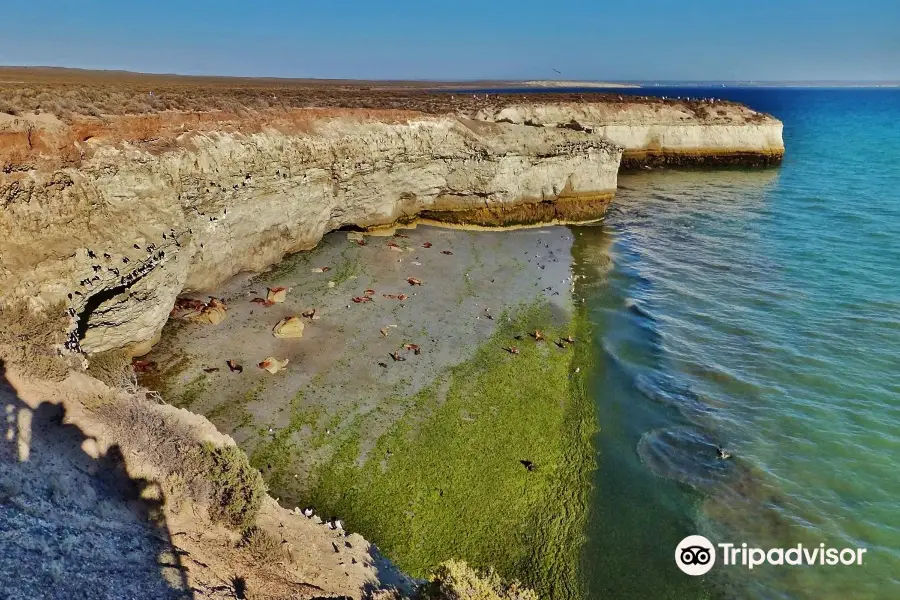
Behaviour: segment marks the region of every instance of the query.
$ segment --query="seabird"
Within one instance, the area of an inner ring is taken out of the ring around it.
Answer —
[[[313,507],[309,506],[311,507],[307,507],[302,510],[302,513],[305,517],[310,518],[314,515],[314,511]]]
[[[519,462],[525,467],[527,471],[532,472],[536,469],[536,467],[532,461],[528,460],[520,460]]]
[[[726,460],[731,458],[732,454],[721,447],[717,447],[717,458],[722,460]]]
[[[329,528],[333,530],[339,531],[343,531],[343,524],[341,520],[336,517],[332,517],[329,522]]]

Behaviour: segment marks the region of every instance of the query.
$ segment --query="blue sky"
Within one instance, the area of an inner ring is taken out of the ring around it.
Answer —
[[[559,78],[605,80],[824,80],[900,80],[900,0],[584,0],[455,0],[395,0],[249,1],[221,0],[4,0],[0,20],[0,65],[45,65],[193,74],[336,78],[499,79]]]

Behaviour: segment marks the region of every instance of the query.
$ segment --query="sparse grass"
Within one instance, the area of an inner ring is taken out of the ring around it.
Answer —
[[[208,388],[208,379],[205,373],[201,373],[189,382],[184,388],[177,400],[172,403],[176,407],[189,409],[197,400],[201,398]]]
[[[375,542],[406,571],[420,577],[444,561],[458,556],[479,567],[495,566],[502,576],[520,578],[546,598],[578,597],[582,590],[577,571],[594,459],[590,440],[596,428],[592,406],[574,369],[591,359],[587,343],[561,350],[551,340],[571,334],[585,340],[586,319],[580,314],[567,327],[554,327],[549,309],[540,304],[519,311],[510,323],[502,316],[500,329],[468,360],[450,370],[442,403],[440,381],[407,400],[408,417],[379,439],[362,467],[357,466],[360,449],[359,435],[348,437],[320,472],[310,498],[316,505],[345,517],[350,526]],[[538,327],[545,331],[546,341],[512,338]],[[511,344],[520,347],[519,356],[502,350]],[[531,472],[520,463],[529,460],[537,467]]]
[[[265,382],[259,382],[256,386],[247,391],[242,395],[237,395],[227,398],[205,414],[210,421],[224,422],[227,429],[234,431],[252,424],[253,418],[247,408],[249,404],[260,401],[262,393],[266,386]]]
[[[201,453],[202,466],[200,470],[203,476],[208,480],[212,487],[213,502],[209,510],[212,519],[236,529],[244,529],[252,525],[258,512],[267,489],[260,473],[252,467],[243,451],[234,446],[216,446],[207,443],[202,446]]]
[[[69,366],[64,358],[60,356],[56,348],[64,341],[66,328],[65,305],[60,303],[47,307],[41,312],[36,312],[30,309],[25,301],[19,301],[0,307],[0,358],[5,358],[34,378],[55,381],[62,381],[69,371]]]
[[[272,436],[267,433],[260,433],[261,438],[252,453],[250,461],[253,466],[265,474],[270,487],[284,490],[291,474],[291,466],[298,450],[295,443],[295,437],[305,426],[309,427],[312,433],[310,441],[310,447],[317,447],[325,440],[317,440],[317,424],[322,415],[322,410],[318,408],[302,407],[303,396],[301,391],[291,402],[291,417],[288,426],[280,429]]]
[[[474,570],[463,561],[451,560],[442,564],[433,571],[428,583],[421,589],[421,598],[429,600],[537,600],[538,596],[531,590],[526,588],[516,581],[504,583],[492,568],[482,572]]]

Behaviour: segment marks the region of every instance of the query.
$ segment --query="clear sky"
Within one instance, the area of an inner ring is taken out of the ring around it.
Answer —
[[[174,73],[326,78],[692,80],[900,80],[900,0],[454,0],[322,0],[315,2],[296,0],[3,0],[0,10],[0,65],[45,65]]]

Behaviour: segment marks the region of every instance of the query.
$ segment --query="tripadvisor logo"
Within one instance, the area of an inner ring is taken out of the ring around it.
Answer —
[[[707,538],[697,535],[692,535],[683,539],[676,548],[675,557],[677,566],[686,574],[696,576],[705,574],[714,566],[716,558],[716,551],[714,546]]]
[[[744,543],[739,546],[732,543],[721,543],[714,545],[704,536],[692,535],[683,539],[678,545],[675,552],[676,565],[685,573],[694,576],[703,575],[712,569],[716,562],[716,547],[721,551],[721,565],[726,566],[741,566],[749,569],[766,564],[777,566],[821,565],[825,566],[848,565],[862,565],[866,548],[827,548],[823,542],[817,547],[804,547],[802,543],[790,548],[774,548],[767,550],[751,547]]]

